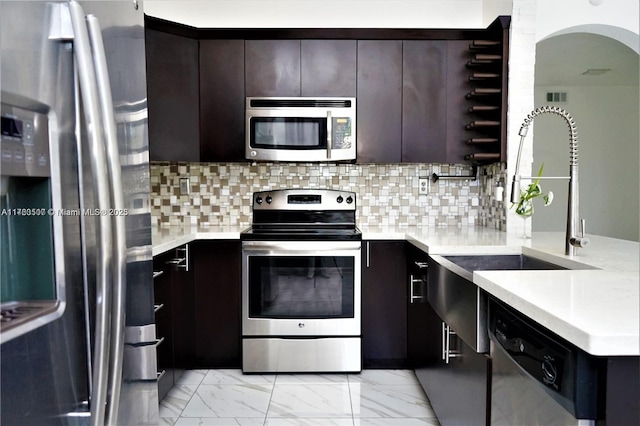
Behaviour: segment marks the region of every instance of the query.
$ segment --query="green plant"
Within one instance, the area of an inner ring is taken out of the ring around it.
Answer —
[[[515,213],[525,218],[532,216],[534,212],[533,199],[540,196],[543,196],[545,207],[551,204],[553,200],[553,192],[549,191],[547,194],[543,194],[542,189],[539,182],[543,172],[544,164],[542,164],[538,172],[537,179],[529,185],[525,190],[521,190],[520,198],[517,204],[513,203],[511,207],[516,206]]]

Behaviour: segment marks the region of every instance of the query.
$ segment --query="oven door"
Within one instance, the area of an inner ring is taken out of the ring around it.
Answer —
[[[242,288],[243,336],[359,336],[361,331],[361,241],[317,241],[289,242],[245,241],[242,246]]]

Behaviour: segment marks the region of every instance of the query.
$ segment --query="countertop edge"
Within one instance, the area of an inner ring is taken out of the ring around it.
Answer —
[[[633,331],[625,335],[623,331],[616,334],[593,333],[544,307],[537,305],[521,295],[517,289],[512,291],[504,278],[508,274],[503,271],[491,271],[486,273],[480,272],[474,274],[474,282],[485,291],[510,305],[535,321],[550,329],[576,346],[595,356],[640,356],[640,334]],[[487,242],[480,238],[460,238],[450,242],[443,236],[432,236],[427,233],[413,230],[392,230],[363,230],[363,241],[386,240],[404,240],[429,254],[510,254],[527,253],[571,267],[582,264],[588,256],[570,259],[555,247],[548,248],[544,245],[533,248],[522,244],[522,240],[514,240],[501,236],[495,241],[494,231],[486,231],[493,236]],[[159,228],[154,231],[153,257],[185,244],[199,240],[239,240],[241,230],[233,229],[176,227],[172,229]],[[582,265],[587,267],[604,279],[613,275],[619,276],[617,269],[605,270],[586,263]],[[630,271],[623,271],[624,277],[638,284],[637,266],[633,266]],[[533,275],[524,273],[521,277],[530,282]],[[450,234],[455,236],[457,231],[464,234],[464,230],[452,229]],[[625,240],[620,240],[621,245],[629,243]]]

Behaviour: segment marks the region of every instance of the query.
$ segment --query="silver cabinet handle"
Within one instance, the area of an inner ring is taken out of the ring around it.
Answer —
[[[162,371],[157,373],[157,379],[158,381],[165,375],[166,371],[167,370],[162,370]]]
[[[331,111],[328,111],[327,114],[327,159],[331,159],[332,141],[332,115]]]
[[[428,263],[426,262],[414,261],[415,266],[416,266],[420,269],[424,269],[428,268]]]
[[[74,34],[74,51],[81,94],[90,147],[89,153],[94,185],[94,195],[98,209],[108,211],[110,204],[110,192],[103,139],[103,132],[96,78],[89,37],[83,9],[76,1],[70,1],[69,6],[70,16]],[[109,317],[111,305],[111,294],[109,286],[112,278],[112,239],[111,218],[105,214],[98,217],[96,268],[97,273],[96,284],[96,297],[95,330],[91,398],[91,426],[104,425],[108,381],[110,328]]]
[[[367,241],[366,246],[366,253],[367,251],[366,260],[366,267],[369,268],[370,266],[370,243],[371,242]]]
[[[425,298],[422,295],[418,296],[415,295],[415,284],[423,284],[424,282],[422,279],[418,278],[414,278],[413,274],[411,274],[410,277],[410,304],[413,304],[415,300],[422,300]]]
[[[176,266],[177,268],[181,268],[188,272],[189,270],[189,246],[188,244],[183,247],[179,248],[176,249],[176,255],[178,255],[178,253],[183,252],[184,254],[183,260],[184,264],[183,265],[180,261]]]
[[[442,343],[441,348],[442,346],[442,352],[441,356],[442,360],[446,360],[446,353],[447,349],[446,348],[447,343],[446,336],[447,330],[447,326],[445,322],[441,322],[441,335]]]
[[[160,270],[162,271],[153,271],[153,278],[154,280],[164,274],[164,271]]]
[[[158,311],[164,307],[164,304],[154,304],[154,314],[158,312]]]
[[[451,350],[450,346],[451,342],[451,336],[456,334],[456,332],[450,328],[451,327],[444,322],[442,322],[442,341],[443,345],[442,358],[445,362],[445,364],[449,364],[451,358],[455,358],[460,356],[459,352]]]

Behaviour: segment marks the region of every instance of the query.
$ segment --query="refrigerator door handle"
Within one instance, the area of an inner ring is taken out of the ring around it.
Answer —
[[[103,131],[97,85],[89,38],[83,8],[76,1],[69,1],[69,7],[74,36],[74,52],[90,148],[89,153],[92,176],[95,187],[94,195],[97,206],[101,211],[108,211],[110,204],[110,193],[103,139]],[[112,239],[111,218],[107,215],[99,215],[96,233],[96,291],[95,330],[91,398],[91,426],[104,425],[107,395],[110,343],[110,319],[111,299],[110,284],[112,280]]]
[[[89,14],[86,18],[92,51],[105,140],[108,174],[110,182],[112,209],[104,213],[112,219],[114,241],[113,248],[113,272],[111,326],[111,345],[107,403],[106,424],[117,424],[123,368],[126,297],[126,274],[127,260],[124,192],[122,183],[120,159],[114,110],[104,45],[100,24],[97,17]]]

